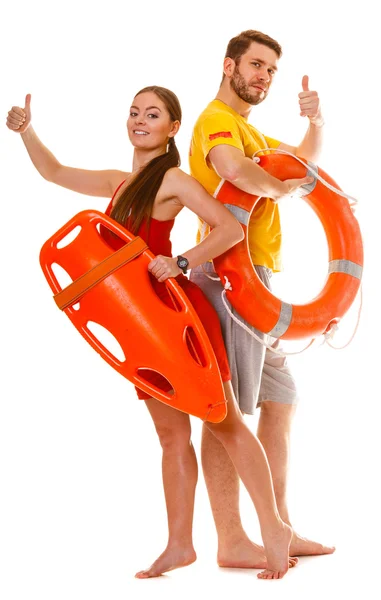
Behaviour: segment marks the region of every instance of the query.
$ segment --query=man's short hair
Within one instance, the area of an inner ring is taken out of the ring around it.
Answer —
[[[245,54],[252,43],[255,42],[266,46],[272,49],[277,55],[279,59],[282,55],[282,49],[279,43],[269,36],[261,32],[254,30],[246,30],[230,40],[228,44],[225,56],[233,59],[238,65],[243,54]]]

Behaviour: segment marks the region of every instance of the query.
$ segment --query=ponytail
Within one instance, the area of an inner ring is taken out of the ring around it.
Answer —
[[[144,218],[150,219],[152,214],[153,207],[155,199],[160,188],[166,172],[171,168],[180,166],[180,156],[174,138],[169,139],[167,152],[154,158],[142,169],[128,186],[122,193],[116,204],[113,208],[110,215],[113,219],[124,226],[128,223],[128,228],[133,234],[137,233]]]

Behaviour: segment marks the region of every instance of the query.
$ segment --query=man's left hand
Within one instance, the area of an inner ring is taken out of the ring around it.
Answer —
[[[305,74],[302,79],[302,87],[303,91],[299,95],[300,115],[308,117],[311,123],[319,127],[323,125],[324,121],[321,112],[320,105],[320,101],[317,92],[309,90],[309,77]]]

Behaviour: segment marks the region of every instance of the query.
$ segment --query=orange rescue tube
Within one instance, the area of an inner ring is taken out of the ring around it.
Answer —
[[[245,239],[213,261],[216,271],[225,285],[225,275],[231,283],[232,291],[226,291],[227,299],[245,320],[259,330],[273,337],[294,340],[309,337],[315,337],[326,332],[343,317],[353,303],[361,283],[363,260],[362,238],[358,222],[351,210],[348,200],[328,188],[314,176],[314,182],[303,187],[305,192],[304,199],[314,210],[321,222],[325,232],[329,251],[328,273],[325,283],[319,294],[308,303],[300,305],[283,302],[269,291],[260,280],[253,267],[248,247],[247,229],[251,214],[260,197],[248,194],[225,181],[215,195],[222,202],[227,206],[240,222],[245,233]],[[293,157],[279,154],[261,156],[259,164],[271,175],[281,180],[302,178],[313,173]],[[308,163],[329,184],[340,190],[337,184],[321,169],[312,164]]]
[[[83,211],[76,215],[44,244],[40,253],[40,264],[59,308],[63,310],[81,334],[106,362],[135,385],[157,399],[179,410],[212,422],[221,422],[226,416],[226,403],[219,368],[209,339],[192,305],[174,279],[167,279],[166,284],[174,305],[173,310],[160,300],[152,287],[147,266],[154,257],[143,240],[134,236],[124,228],[101,212]],[[119,360],[96,336],[89,328],[89,323],[97,323],[110,332],[123,350],[125,360]],[[153,370],[165,377],[172,385],[173,393],[164,391],[144,378],[145,370]],[[116,252],[108,246],[100,232],[100,227],[105,227],[125,241],[126,245]],[[62,290],[54,270],[55,263],[70,276],[72,283]],[[79,230],[75,239],[71,239],[75,233]]]

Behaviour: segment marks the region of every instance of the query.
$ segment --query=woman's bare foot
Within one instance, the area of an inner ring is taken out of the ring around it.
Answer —
[[[279,529],[274,533],[263,535],[265,550],[267,558],[267,568],[257,575],[259,579],[280,579],[287,573],[289,566],[289,549],[292,536],[292,528],[286,524],[281,522]]]
[[[189,565],[195,561],[197,557],[192,545],[186,548],[177,546],[167,546],[166,550],[158,558],[148,569],[136,573],[135,577],[141,579],[155,577],[159,576],[166,572]]]
[[[321,544],[307,539],[299,535],[294,531],[293,534],[290,546],[290,554],[297,556],[319,555],[330,554],[335,551],[335,547],[325,546]]]
[[[252,542],[247,538],[239,540],[236,540],[218,549],[217,562],[220,567],[226,568],[267,569],[267,561],[264,549],[263,547]],[[294,557],[289,557],[289,568],[293,567],[298,563],[298,558]]]

